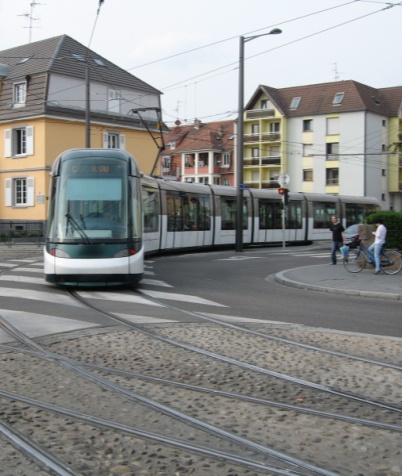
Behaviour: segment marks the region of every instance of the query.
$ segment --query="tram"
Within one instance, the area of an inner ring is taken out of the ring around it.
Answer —
[[[141,180],[142,186],[144,222],[144,239],[145,253],[161,252],[176,250],[196,250],[207,248],[234,246],[236,237],[236,189],[232,187],[178,182],[143,176]],[[280,244],[285,240],[287,244],[301,244],[316,241],[330,241],[332,236],[329,227],[333,215],[338,216],[345,228],[355,223],[363,223],[367,216],[380,210],[379,202],[376,198],[353,197],[323,194],[289,193],[289,201],[284,210],[281,196],[276,189],[251,189],[243,191],[243,246],[250,246]],[[282,213],[285,213],[286,229],[282,229]]]
[[[60,285],[87,286],[103,285],[134,284],[141,280],[143,273],[144,251],[143,240],[140,173],[135,159],[124,151],[113,149],[73,149],[62,153],[56,160],[51,171],[50,199],[45,248],[44,249],[44,272],[46,281]]]
[[[134,158],[126,152],[115,149],[72,149],[61,154],[56,160],[52,169],[50,199],[44,260],[46,281],[60,285],[83,286],[137,284],[142,278],[145,255],[174,251],[184,251],[231,247],[236,243],[237,189],[233,187],[172,181],[141,175]],[[330,225],[332,215],[338,215],[345,228],[353,224],[362,223],[367,216],[380,210],[379,202],[374,198],[353,197],[319,194],[289,193],[289,201],[285,208],[276,189],[251,189],[243,191],[243,246],[273,245],[285,242],[289,245],[331,240]],[[285,230],[281,227],[285,213]]]

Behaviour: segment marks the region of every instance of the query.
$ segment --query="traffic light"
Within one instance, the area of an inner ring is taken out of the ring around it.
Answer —
[[[289,192],[287,188],[284,188],[282,187],[278,189],[278,193],[283,196],[283,202],[286,206],[287,205],[289,201],[288,192]]]

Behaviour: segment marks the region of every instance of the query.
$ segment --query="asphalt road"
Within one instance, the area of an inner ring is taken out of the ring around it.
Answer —
[[[191,295],[196,295],[228,306],[219,310],[221,314],[299,324],[315,327],[388,336],[402,337],[402,302],[336,294],[338,295],[293,288],[276,283],[273,278],[274,274],[287,269],[329,263],[329,250],[323,250],[288,248],[284,254],[282,249],[269,248],[258,250],[247,250],[240,254],[230,251],[196,254],[162,256],[153,258],[152,263],[157,279],[169,282],[173,287],[175,292]],[[390,278],[401,281],[402,274]]]

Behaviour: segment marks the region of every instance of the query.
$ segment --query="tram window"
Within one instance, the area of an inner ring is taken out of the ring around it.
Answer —
[[[318,229],[329,228],[331,221],[331,217],[336,214],[336,207],[335,203],[313,202],[313,228]]]
[[[211,224],[211,209],[209,197],[207,196],[192,194],[167,193],[167,200],[168,231],[189,231],[210,230]]]
[[[300,202],[290,202],[288,206],[287,215],[287,228],[290,229],[301,229],[302,227],[302,207]]]
[[[221,197],[221,230],[235,230],[237,207],[236,199],[227,197]],[[243,223],[243,229],[247,229],[248,226],[247,221],[248,214],[247,209],[247,202],[245,199],[243,202],[243,211],[242,215]]]
[[[282,206],[281,202],[277,201],[259,200],[259,229],[282,229]]]
[[[142,187],[142,192],[143,208],[144,220],[144,232],[148,233],[153,232],[157,232],[159,229],[159,203],[158,199],[159,195],[156,189]]]

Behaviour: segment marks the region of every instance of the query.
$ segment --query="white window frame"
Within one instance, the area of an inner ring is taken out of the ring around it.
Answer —
[[[9,207],[29,207],[34,206],[35,181],[34,177],[26,177],[22,176],[20,177],[16,177],[5,179],[5,205]]]
[[[162,161],[162,168],[163,172],[167,172],[171,170],[171,157],[169,156],[163,156]]]
[[[4,153],[5,157],[13,157],[17,158],[29,156],[34,154],[34,130],[33,126],[23,126],[19,127],[16,127],[12,129],[5,129],[5,137],[4,141],[5,147]]]
[[[25,106],[26,102],[27,89],[27,85],[26,81],[21,81],[23,82],[18,82],[13,84],[13,107],[21,107]]]
[[[109,89],[108,92],[108,99],[107,110],[110,112],[115,112],[120,113],[121,98],[121,94],[120,91],[113,89]]]
[[[230,152],[224,152],[223,155],[223,167],[230,167],[231,163],[231,156]]]
[[[120,134],[119,132],[109,131],[111,132],[104,132],[103,135],[103,148],[108,149],[116,149],[125,150],[126,146],[126,139],[124,134]]]

